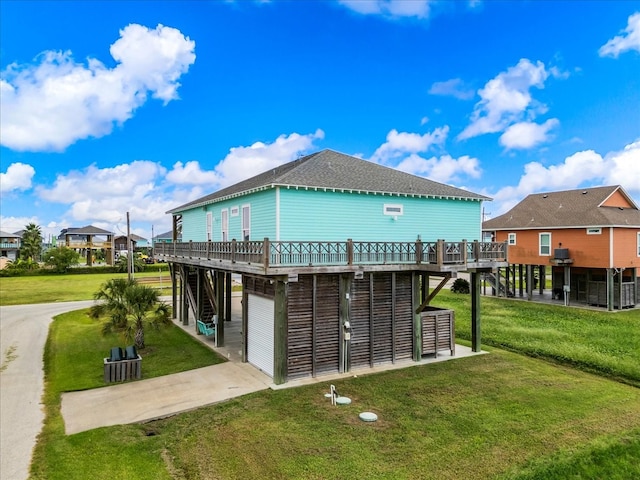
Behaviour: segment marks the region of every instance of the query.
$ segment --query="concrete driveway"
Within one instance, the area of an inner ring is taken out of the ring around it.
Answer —
[[[94,301],[64,302],[51,304],[4,306],[0,307],[0,479],[22,480],[28,478],[33,448],[37,437],[41,430],[44,418],[41,402],[43,391],[43,351],[48,333],[48,328],[54,316],[69,311],[89,307]]]

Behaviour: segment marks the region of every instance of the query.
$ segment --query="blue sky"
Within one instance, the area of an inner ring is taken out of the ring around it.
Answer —
[[[172,228],[167,210],[302,155],[329,148],[492,197],[485,207],[487,217],[501,214],[529,193],[619,184],[640,204],[640,1],[466,1],[378,0],[330,1],[26,1],[2,0],[0,7],[0,159],[0,230],[14,232],[35,221],[47,236],[66,228],[92,224],[119,234],[126,234],[126,213],[130,212],[132,232],[148,238]]]

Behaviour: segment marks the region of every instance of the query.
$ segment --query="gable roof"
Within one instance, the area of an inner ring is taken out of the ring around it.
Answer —
[[[451,198],[480,201],[492,199],[465,190],[440,183],[331,150],[326,149],[282,165],[193,201],[172,209],[167,213],[173,213],[261,190],[272,188],[278,186],[345,191],[361,193],[379,193],[438,198]]]
[[[17,232],[15,233],[11,233],[3,231],[0,230],[0,237],[5,238],[22,238],[21,234]]]
[[[146,241],[147,239],[138,235],[131,233],[130,236],[131,240],[136,241],[134,242],[139,242],[143,240]],[[114,241],[121,239],[125,239],[126,241],[127,236],[125,235],[122,235],[114,237]]]
[[[640,211],[631,198],[620,186],[605,186],[601,187],[532,194],[528,196],[506,213],[483,223],[483,230],[528,229],[614,226],[623,227],[640,227]],[[619,193],[624,201],[625,207],[619,206],[607,206],[607,200]]]

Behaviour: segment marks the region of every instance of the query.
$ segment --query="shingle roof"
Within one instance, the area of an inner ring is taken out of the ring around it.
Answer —
[[[215,202],[228,197],[277,186],[290,186],[363,192],[438,197],[458,198],[472,200],[490,200],[490,198],[461,189],[413,175],[328,149],[308,155],[265,172],[173,209],[167,213],[172,213]]]
[[[21,238],[21,235],[18,233],[11,233],[3,231],[0,231],[0,237],[5,238]]]
[[[90,225],[82,227],[76,228],[68,228],[66,232],[61,236],[68,235],[112,235],[112,232],[107,231],[103,229]]]
[[[605,186],[599,187],[565,191],[531,194],[506,213],[483,223],[483,230],[525,229],[614,226],[627,227],[640,227],[640,211],[631,199],[620,186]],[[618,190],[629,202],[630,208],[624,208],[602,205],[606,200],[613,195]]]

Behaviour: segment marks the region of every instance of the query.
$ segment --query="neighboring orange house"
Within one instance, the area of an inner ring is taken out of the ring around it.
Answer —
[[[640,209],[620,185],[565,191],[531,194],[506,213],[483,223],[483,232],[498,242],[507,241],[510,267],[503,272],[498,272],[498,278],[506,279],[506,290],[511,295],[516,294],[510,285],[519,285],[520,297],[525,284],[528,299],[534,299],[534,288],[541,295],[546,292],[546,267],[552,267],[551,294],[553,298],[570,302],[606,307],[610,310],[633,307],[640,303]],[[514,282],[518,272],[521,282]],[[527,277],[523,281],[523,268]],[[535,274],[542,282],[534,278]]]

